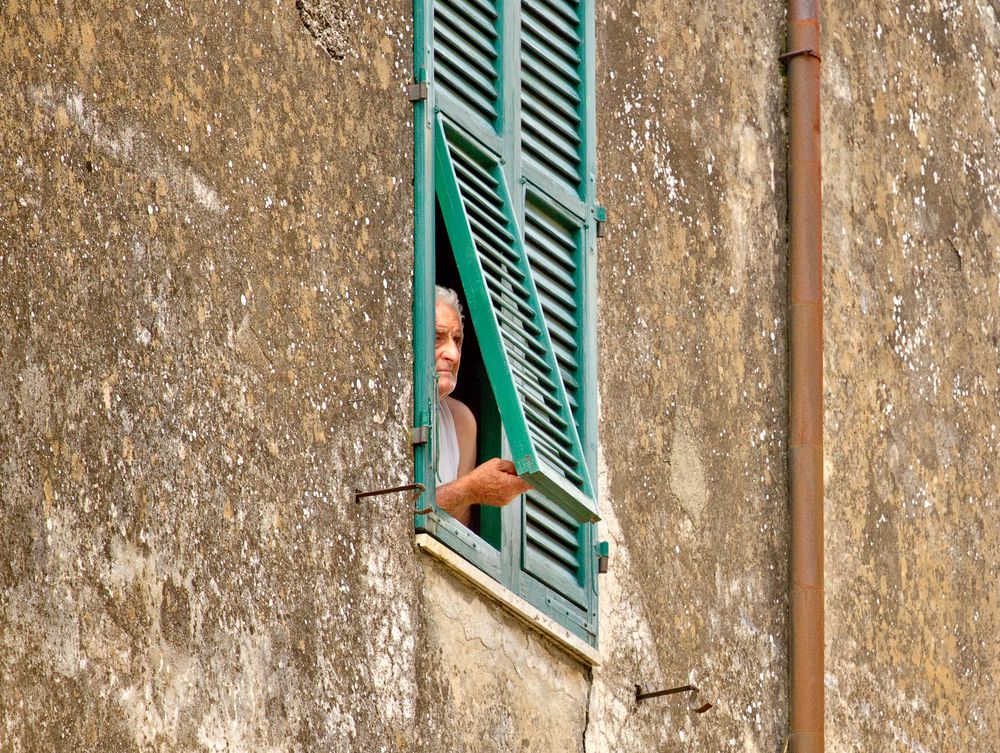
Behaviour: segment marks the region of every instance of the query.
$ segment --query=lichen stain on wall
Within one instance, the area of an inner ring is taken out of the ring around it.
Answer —
[[[594,706],[610,693],[618,706],[591,713],[606,747],[627,738],[629,748],[779,749],[785,721],[785,536],[787,531],[784,467],[784,126],[780,63],[784,6],[667,7],[660,2],[598,5],[599,199],[609,209],[609,227],[600,248],[601,443],[608,471],[601,488],[629,551],[628,595],[602,624],[602,641],[609,635],[612,656],[595,675]],[[682,685],[694,679],[715,708],[702,718],[689,715],[682,699],[659,699],[637,707],[629,697],[638,681],[662,688]],[[646,641],[632,660],[617,655],[629,641],[613,624],[634,619],[633,609],[645,620]]]
[[[0,624],[4,645],[1,748],[24,750],[312,750],[408,749],[413,725],[415,598],[405,585],[413,576],[409,514],[391,498],[356,506],[352,489],[390,486],[408,477],[409,325],[392,312],[410,307],[410,107],[402,93],[408,74],[409,5],[378,2],[356,19],[342,63],[317,50],[293,5],[164,3],[124,9],[12,2],[4,6],[0,155],[5,177],[0,192],[0,334],[3,441],[3,601]]]
[[[829,6],[824,64],[827,323],[827,640],[828,746],[847,749],[987,750],[1000,722],[989,679],[999,670],[995,638],[1000,622],[994,599],[1000,541],[996,515],[998,441],[995,417],[1000,398],[997,333],[1000,329],[1000,181],[996,116],[997,28],[995,10],[987,3],[934,3],[865,9],[848,17]]]

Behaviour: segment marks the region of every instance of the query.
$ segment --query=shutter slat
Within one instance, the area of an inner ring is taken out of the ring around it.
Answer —
[[[562,364],[566,364],[566,367],[563,371],[564,381],[568,380],[573,389],[577,389],[578,385],[574,377],[577,369],[577,360],[574,352],[560,344],[554,347],[558,361]]]
[[[566,429],[567,424],[553,407],[546,404],[546,396],[542,393],[542,388],[528,373],[521,370],[515,369],[515,380],[518,386],[524,393],[527,399],[535,408],[548,416],[548,420],[560,433]]]
[[[572,183],[576,180],[579,161],[568,160],[565,156],[565,149],[559,150],[559,145],[543,135],[545,131],[528,128],[524,131],[526,136],[536,136],[525,147],[525,152],[531,156],[540,166],[546,168],[565,183]]]
[[[555,321],[554,317],[547,316],[546,325],[551,338],[557,339],[565,346],[571,346],[576,340],[575,334],[560,324]]]
[[[490,239],[499,244],[499,248],[505,248],[513,237],[510,231],[505,225],[498,222],[479,208],[480,204],[470,195],[466,202],[466,206],[471,218],[476,224],[477,228],[487,235]]]
[[[504,247],[504,242],[510,237],[510,233],[504,228],[484,221],[475,213],[475,209],[470,207],[469,216],[470,222],[479,233],[476,237],[478,247],[479,242],[495,244],[496,248],[499,249]]]
[[[550,280],[540,275],[536,275],[536,281],[546,315],[547,321],[551,318],[557,319],[565,328],[575,330],[577,322],[575,305],[570,301],[568,306],[565,299],[567,292],[556,285]]]
[[[434,79],[440,87],[493,127],[500,111],[500,97],[501,63],[499,53],[499,15],[493,3],[486,0],[438,0],[433,6]],[[450,113],[458,117],[468,117],[458,113]]]
[[[527,373],[533,373],[538,382],[543,389],[547,391],[553,391],[555,386],[550,379],[543,374],[539,374],[537,370],[531,367],[526,359],[519,350],[512,350],[511,357],[516,363],[518,368],[523,370]]]
[[[519,342],[509,337],[507,343],[522,360],[529,360],[532,368],[544,371],[545,362],[538,354],[535,348],[530,347],[523,342]],[[550,381],[546,375],[545,379],[551,384],[551,379]]]
[[[580,44],[581,40],[577,30],[579,20],[570,10],[569,16],[565,15],[565,5],[540,2],[525,2],[522,6],[522,12],[526,17],[530,17],[533,23],[546,26],[561,37],[571,40],[575,49]]]
[[[446,74],[445,83],[451,83],[460,80],[476,89],[478,94],[477,100],[481,102],[481,107],[489,109],[495,113],[496,109],[492,102],[496,92],[496,78],[490,76],[490,72],[483,61],[471,54],[459,41],[448,38],[446,34],[442,34],[441,63],[441,72]],[[452,85],[452,89],[458,88]]]
[[[541,549],[543,553],[552,558],[568,570],[573,571],[577,568],[576,549],[567,547],[561,542],[549,534],[547,530],[536,524],[528,528],[527,537],[531,544]],[[530,510],[525,513],[531,515]]]
[[[580,380],[578,375],[580,367],[579,352],[580,313],[576,301],[577,282],[576,277],[580,259],[581,237],[577,220],[561,213],[549,205],[540,203],[533,191],[529,189],[525,210],[525,243],[556,360],[571,409],[578,422]]]
[[[541,330],[533,323],[529,323],[519,318],[511,316],[507,311],[497,311],[498,318],[509,326],[519,330],[523,328],[530,328],[529,331],[532,336],[537,336],[541,334]]]
[[[579,26],[580,2],[573,0],[568,1],[562,0],[524,0],[523,8],[545,18],[552,18],[559,16],[563,22],[575,28]]]
[[[504,277],[510,274],[523,280],[523,273],[518,269],[506,263],[500,263],[496,261],[492,254],[484,254],[481,257],[481,262],[488,267],[493,274],[498,277]]]
[[[485,220],[501,229],[505,226],[505,219],[500,209],[494,204],[490,202],[480,194],[471,192],[467,195],[470,203],[474,204],[479,210],[484,220]]]
[[[572,243],[562,247],[570,252],[548,254],[540,249],[533,252],[532,263],[544,267],[547,274],[556,279],[563,286],[571,289],[575,287],[573,275],[577,267],[575,256],[576,243]]]
[[[524,127],[524,134],[531,142],[531,151],[535,153],[549,152],[552,156],[546,155],[546,160],[557,163],[562,171],[569,175],[571,179],[575,178],[579,163],[578,154],[579,140],[567,138],[556,131],[552,123],[538,118],[532,110],[526,107],[522,112],[522,119]]]
[[[556,34],[550,33],[544,28],[538,28],[526,21],[522,26],[522,45],[526,46],[536,54],[541,64],[549,66],[554,69],[567,80],[576,84],[581,83],[578,69],[580,58],[571,40],[567,40]]]
[[[523,328],[509,332],[509,336],[522,338],[529,336],[534,340],[537,347],[537,336],[540,331],[534,315],[534,309],[529,304],[531,297],[526,293],[521,298],[522,291],[517,290],[516,286],[512,286],[512,291],[516,295],[509,296],[502,301],[502,309],[523,323]],[[536,348],[536,352],[543,356],[545,350]]]
[[[567,423],[556,411],[552,409],[536,391],[531,388],[530,382],[523,382],[527,399],[531,403],[540,411],[544,414],[544,417],[556,427],[558,431],[562,431],[567,427]]]
[[[495,3],[490,0],[465,0],[468,4],[464,6],[460,5],[459,7],[466,8],[474,6],[484,15],[494,20],[498,18],[499,14],[497,9]]]
[[[495,39],[491,32],[485,32],[473,26],[459,22],[442,12],[440,21],[435,28],[435,41],[443,42],[460,54],[455,59],[477,66],[484,77],[495,81],[498,77],[496,69],[497,53],[494,47]],[[437,63],[455,63],[442,57]]]
[[[533,493],[529,492],[526,513],[531,519],[533,526],[542,528],[565,548],[576,551],[579,546],[577,538],[578,523],[557,507],[541,505]]]
[[[497,25],[498,15],[496,9],[490,3],[460,2],[456,3],[451,0],[439,0],[435,4],[435,21],[443,20],[458,28],[463,28],[468,24],[472,25],[481,33],[483,37],[492,39],[497,36]]]
[[[575,123],[583,122],[578,110],[581,101],[575,89],[565,81],[551,76],[542,76],[536,65],[531,61],[525,61],[525,66],[522,77],[522,87],[559,110],[561,116]]]
[[[535,429],[532,433],[532,437],[537,445],[537,451],[547,464],[559,470],[563,475],[574,483],[580,483],[581,479],[575,472],[573,468],[574,464],[563,449],[546,433]],[[525,410],[538,421],[542,421],[543,417],[531,406],[526,406]]]
[[[523,25],[522,42],[523,58],[537,70],[543,71],[548,70],[565,82],[569,83],[575,89],[581,81],[577,68],[580,58],[564,42],[553,36],[544,36],[534,33],[530,25]]]
[[[521,75],[520,88],[522,148],[526,159],[560,184],[569,188],[577,195],[581,195],[583,166],[583,117],[581,95],[584,71],[583,28],[579,4],[554,1],[523,0],[521,19]]]
[[[536,124],[541,123],[556,130],[561,139],[574,146],[572,156],[576,156],[578,147],[582,140],[578,132],[579,120],[575,118],[566,116],[564,112],[560,112],[553,109],[553,102],[539,97],[533,93],[525,91],[522,101],[522,109],[533,114],[532,120]]]
[[[530,492],[525,496],[522,537],[524,570],[573,603],[582,607],[586,604],[586,595],[582,585],[585,578],[584,569],[584,546],[580,537],[583,531],[575,520],[566,518],[565,514],[553,503],[535,492]]]
[[[455,166],[459,179],[466,183],[471,183],[478,193],[489,198],[489,203],[498,207],[503,205],[495,199],[498,186],[497,180],[473,160],[460,156],[455,159]]]

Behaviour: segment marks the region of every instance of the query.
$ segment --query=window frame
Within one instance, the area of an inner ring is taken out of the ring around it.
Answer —
[[[543,579],[545,570],[527,570],[524,525],[527,504],[517,501],[500,510],[499,549],[436,508],[434,497],[434,446],[436,395],[433,357],[436,266],[436,225],[435,157],[438,111],[433,74],[433,0],[414,0],[414,81],[426,85],[426,98],[414,101],[414,291],[413,308],[414,378],[414,450],[415,478],[427,488],[417,505],[433,511],[415,514],[415,531],[428,533],[491,578],[537,608],[592,647],[597,645],[597,523],[579,524],[582,580],[575,603]],[[583,51],[582,101],[584,142],[578,196],[557,187],[537,170],[522,164],[519,129],[507,130],[512,121],[520,123],[520,79],[522,59],[519,36],[521,2],[501,2],[501,61],[499,100],[506,109],[498,119],[504,125],[492,140],[488,133],[483,142],[496,146],[505,166],[513,213],[523,236],[529,192],[578,219],[581,239],[579,297],[580,319],[578,346],[581,405],[577,412],[580,447],[587,466],[595,506],[599,495],[597,473],[596,287],[596,235],[598,212],[595,196],[594,0],[581,0]]]

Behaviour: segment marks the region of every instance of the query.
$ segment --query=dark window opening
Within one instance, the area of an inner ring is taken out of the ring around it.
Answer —
[[[472,411],[477,423],[477,465],[491,458],[503,456],[502,427],[498,409],[471,320],[465,294],[440,208],[436,208],[436,284],[455,290],[463,307],[464,338],[457,386],[451,396],[464,404]],[[495,507],[474,505],[469,527],[495,549],[501,549],[501,509]]]

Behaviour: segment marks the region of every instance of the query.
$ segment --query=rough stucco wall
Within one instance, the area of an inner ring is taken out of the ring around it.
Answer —
[[[420,661],[425,684],[421,702],[433,710],[422,741],[427,751],[519,751],[523,753],[580,752],[586,723],[589,676],[585,667],[516,621],[513,617],[459,580],[452,571],[432,560],[426,559],[424,593],[427,633]]]
[[[599,195],[611,219],[599,252],[602,535],[612,543],[611,571],[601,579],[601,666],[588,673],[413,550],[405,499],[384,496],[355,507],[350,490],[394,485],[409,478],[411,218],[409,105],[401,94],[410,58],[409,2],[382,0],[364,8],[331,0],[92,6],[7,0],[0,25],[0,464],[0,645],[0,749],[16,751],[360,750],[781,751],[786,723],[785,273],[783,3],[678,5],[656,0],[598,2]],[[997,549],[998,264],[997,7],[982,0],[874,10],[870,2],[824,16],[827,365],[828,750],[987,750],[1000,725],[990,691],[998,672]],[[703,717],[689,714],[681,697],[634,705],[634,683],[666,687],[692,681],[716,707]]]
[[[410,105],[402,94],[410,58],[410,3],[376,0],[362,13],[333,6],[348,41],[337,63],[314,43],[292,2],[43,3],[8,0],[0,16],[0,435],[3,445],[0,534],[0,749],[5,751],[376,750],[409,748],[416,715],[415,632],[419,623],[406,501],[397,496],[355,505],[350,491],[399,484],[411,474],[407,430],[410,411],[409,321],[412,224]]]
[[[602,582],[602,642],[606,663],[595,672],[588,750],[780,750],[785,718],[785,557],[786,509],[784,459],[784,106],[781,65],[784,9],[783,4],[636,2],[598,3],[599,198],[609,211],[609,228],[599,250],[602,480],[604,531],[613,544],[611,572]],[[635,707],[634,684],[675,687],[694,681],[715,708],[701,717],[688,712],[683,698],[661,698]]]
[[[826,5],[823,77],[825,147],[827,567],[827,729],[829,750],[994,751],[1000,722],[995,686],[1000,669],[1000,341],[1000,5],[976,0],[967,3],[861,4],[844,13],[835,3]]]

